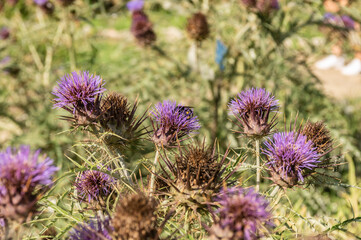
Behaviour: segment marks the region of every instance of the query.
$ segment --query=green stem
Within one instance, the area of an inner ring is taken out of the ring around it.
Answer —
[[[270,196],[271,198],[275,196],[277,193],[279,189],[279,186],[278,185],[276,186],[275,187],[271,193]]]
[[[159,152],[157,148],[155,157],[154,159],[152,168],[151,177],[149,188],[151,194],[155,191],[154,187],[155,179],[155,175],[156,167],[158,160],[159,156]]]
[[[118,161],[115,161],[116,167],[120,169],[120,172],[121,176],[122,176],[127,179],[127,180],[131,185],[132,183],[132,181],[126,168],[123,157],[122,156],[122,155],[119,150],[116,150],[117,158]]]
[[[259,191],[260,179],[261,175],[260,160],[260,151],[259,140],[255,140],[256,150],[256,167],[257,165],[256,174],[256,191]]]

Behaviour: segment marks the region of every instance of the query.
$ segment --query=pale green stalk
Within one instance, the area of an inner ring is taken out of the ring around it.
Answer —
[[[256,168],[257,166],[256,173],[256,191],[259,191],[260,180],[261,176],[260,159],[260,144],[258,138],[256,141],[255,139],[256,151]]]
[[[156,154],[154,159],[152,168],[151,177],[149,188],[151,194],[153,193],[155,189],[154,190],[155,176],[156,167],[158,160],[159,156],[159,152],[157,148],[156,153]]]

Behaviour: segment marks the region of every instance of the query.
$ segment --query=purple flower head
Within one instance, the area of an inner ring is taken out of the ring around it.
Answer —
[[[36,151],[32,153],[29,146],[22,146],[17,150],[10,147],[0,154],[0,208],[1,214],[7,218],[16,219],[20,221],[24,220],[30,212],[34,212],[36,209],[36,204],[38,199],[38,195],[45,191],[53,183],[52,178],[54,174],[58,169],[57,167],[53,166],[53,160],[44,156],[40,156],[40,150]]]
[[[218,201],[221,207],[214,213],[219,214],[219,218],[211,228],[211,234],[221,239],[241,239],[248,240],[257,239],[260,227],[266,224],[270,224],[271,214],[268,209],[269,204],[267,200],[252,189],[248,190],[238,187],[232,187],[221,191],[218,196]]]
[[[75,185],[78,192],[82,200],[87,200],[88,202],[104,200],[110,195],[114,187],[115,181],[112,177],[105,173],[95,170],[87,170],[80,174],[80,175],[76,180]]]
[[[104,221],[98,220],[100,219],[94,219],[96,220],[92,220],[87,223],[79,224],[70,232],[68,240],[102,240],[107,239],[111,240],[110,232],[112,231],[112,226],[111,228],[109,219],[105,219]]]
[[[252,88],[238,94],[236,98],[232,99],[228,106],[230,111],[237,119],[240,124],[239,126],[243,128],[243,132],[239,132],[251,137],[262,137],[269,134],[270,130],[274,127],[276,118],[273,117],[270,122],[268,121],[270,112],[275,112],[278,108],[278,100],[263,88],[258,89],[256,88]]]
[[[0,30],[0,39],[4,40],[9,38],[10,34],[10,32],[8,28],[6,27],[2,27]]]
[[[267,165],[269,168],[273,181],[281,186],[291,187],[295,185],[299,182],[304,182],[304,179],[307,175],[307,171],[311,171],[316,168],[319,161],[320,156],[318,153],[311,140],[307,140],[307,137],[292,131],[290,132],[282,132],[274,134],[273,139],[269,139],[265,143],[265,147],[261,151],[266,155],[268,160]]]
[[[141,11],[143,9],[144,5],[144,1],[142,0],[132,0],[134,1],[130,1],[127,3],[127,7],[129,11],[133,12],[137,11]]]
[[[86,71],[82,72],[72,72],[71,75],[66,75],[59,81],[57,86],[51,94],[56,95],[54,107],[62,108],[72,113],[78,124],[87,124],[92,119],[96,118],[96,115],[99,110],[99,106],[102,93],[106,90],[103,86],[105,85],[100,76],[90,74]]]
[[[49,0],[33,0],[36,5],[41,6],[45,5],[48,1]]]
[[[277,10],[281,9],[280,8],[279,1],[277,0],[271,0],[271,4],[270,2],[271,6],[271,8]]]
[[[324,23],[338,26],[343,26],[343,21],[341,17],[333,14],[331,13],[325,13],[323,19]]]
[[[151,118],[154,131],[154,134],[152,138],[153,142],[161,146],[168,147],[174,145],[177,141],[177,140],[181,141],[183,137],[193,133],[200,128],[200,125],[197,116],[194,116],[192,109],[178,104],[174,101],[164,101],[155,105],[155,107],[150,113]]]
[[[341,16],[342,21],[345,27],[349,29],[353,29],[355,28],[355,24],[354,20],[350,17],[346,15],[342,15],[344,16]]]

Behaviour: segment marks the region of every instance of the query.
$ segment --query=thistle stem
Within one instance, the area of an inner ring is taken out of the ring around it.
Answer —
[[[257,166],[256,173],[256,191],[259,191],[260,179],[261,175],[260,160],[260,146],[258,138],[256,141],[255,139],[256,155],[256,168]]]
[[[155,176],[156,166],[158,161],[159,155],[159,151],[157,148],[156,153],[153,163],[152,170],[151,175],[152,173],[151,178],[149,188],[151,194],[153,193],[155,189],[154,190]]]
[[[271,198],[275,196],[277,193],[279,189],[279,186],[278,185],[276,186],[275,187],[271,193],[270,196]]]
[[[122,175],[121,173],[121,175],[126,178],[129,183],[132,184],[132,181],[126,168],[123,157],[122,156],[122,155],[119,150],[116,150],[117,156],[117,157],[119,161],[116,161],[116,164],[120,163],[118,164],[120,165],[116,167],[119,167],[121,170]]]

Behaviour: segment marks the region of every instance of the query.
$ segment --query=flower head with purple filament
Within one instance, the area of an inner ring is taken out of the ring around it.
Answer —
[[[141,11],[143,9],[144,5],[144,1],[142,0],[131,0],[133,1],[129,1],[126,5],[129,11],[133,12],[137,11]]]
[[[42,193],[50,187],[53,182],[52,178],[54,174],[58,169],[57,167],[53,166],[53,160],[44,156],[40,156],[40,150],[31,153],[30,147],[24,145],[17,149],[9,147],[5,151],[0,153],[0,210],[2,215],[7,219],[13,219],[22,222],[32,213],[36,212],[36,205]]]
[[[268,160],[267,165],[270,169],[270,172],[274,181],[279,185],[291,187],[299,182],[304,182],[304,179],[307,175],[306,171],[311,171],[316,168],[319,161],[320,156],[318,153],[311,140],[307,141],[307,137],[294,131],[289,132],[282,132],[274,134],[273,139],[269,139],[265,143],[265,147],[261,151],[266,155]]]
[[[191,108],[178,104],[174,101],[164,101],[155,105],[155,108],[151,111],[150,115],[152,123],[154,129],[154,133],[152,138],[153,142],[158,145],[167,147],[175,144],[177,140],[181,141],[182,138],[194,132],[200,128],[200,125],[197,116],[194,116],[193,111]]]
[[[268,121],[270,112],[275,112],[278,108],[278,100],[263,88],[251,88],[238,94],[236,98],[232,99],[228,106],[230,111],[237,119],[243,129],[243,133],[247,135],[247,136],[260,137],[267,135],[274,126],[275,124],[275,116],[270,122]]]
[[[23,188],[26,185],[34,189],[38,186],[48,186],[53,183],[52,179],[53,175],[58,169],[57,167],[53,166],[53,160],[47,157],[40,157],[40,149],[32,153],[29,146],[23,145],[18,150],[8,147],[4,152],[0,153],[0,180],[1,184],[10,184],[14,186],[23,184]],[[44,158],[43,162],[38,160]]]
[[[226,189],[220,191],[217,201],[220,203],[220,208],[216,210],[215,214],[219,214],[219,218],[211,228],[211,233],[220,239],[241,239],[248,240],[257,239],[258,233],[261,227],[270,223],[271,214],[268,209],[269,204],[267,200],[252,189],[246,190],[239,187],[234,187]],[[224,234],[229,238],[224,238],[223,234]]]
[[[90,74],[86,71],[82,72],[73,72],[61,78],[61,81],[58,82],[58,85],[52,93],[58,98],[53,99],[55,102],[54,107],[63,108],[73,109],[73,112],[79,108],[87,109],[91,108],[95,101],[97,96],[105,91],[104,84],[101,77],[96,75]]]
[[[87,170],[80,174],[80,176],[76,179],[75,186],[78,191],[81,198],[89,202],[103,200],[110,195],[114,188],[115,181],[112,177],[107,174],[100,171],[94,170]]]
[[[110,225],[110,220],[106,219],[102,221],[98,219],[94,219],[96,220],[91,220],[87,223],[79,224],[70,232],[69,236],[69,240],[97,240],[112,239],[110,235],[112,228]]]

